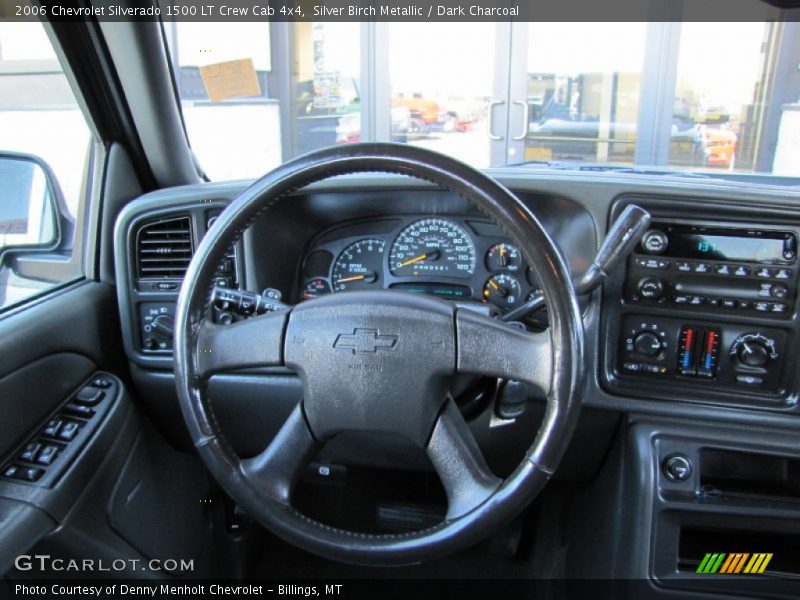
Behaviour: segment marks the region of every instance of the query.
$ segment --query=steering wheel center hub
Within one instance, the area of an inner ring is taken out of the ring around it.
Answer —
[[[450,303],[429,297],[390,292],[362,292],[343,295],[332,295],[318,301],[297,306],[291,313],[286,330],[284,356],[286,364],[301,376],[305,390],[304,405],[309,425],[316,438],[322,439],[350,429],[402,434],[423,448],[429,438],[437,415],[446,397],[449,381],[454,371],[456,358],[453,308]]]

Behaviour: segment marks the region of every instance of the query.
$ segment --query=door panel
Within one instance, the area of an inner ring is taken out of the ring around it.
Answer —
[[[94,370],[99,367],[112,372],[121,372],[123,362],[114,292],[112,287],[104,284],[86,282],[59,293],[54,293],[39,303],[5,316],[0,322],[0,410],[4,416],[4,425],[0,429],[0,457],[4,454],[43,419],[71,391]]]

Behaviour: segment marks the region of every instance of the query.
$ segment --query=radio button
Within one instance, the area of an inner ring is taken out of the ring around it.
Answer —
[[[652,277],[645,277],[640,280],[637,286],[637,289],[641,297],[652,300],[656,300],[660,298],[663,292],[663,285],[660,279]]]
[[[737,308],[741,310],[748,310],[751,308],[751,304],[749,301],[745,300],[738,300],[737,304]]]
[[[779,299],[785,299],[788,295],[788,289],[785,285],[781,284],[773,284],[771,287],[771,293],[772,297]]]
[[[700,305],[704,303],[704,298],[701,296],[693,296],[689,297],[689,304],[692,305],[696,305],[694,306]]]
[[[772,269],[763,267],[757,269],[755,273],[757,277],[762,278],[773,278],[774,274]]]
[[[691,262],[686,261],[676,262],[676,267],[678,271],[685,272],[689,272],[691,271],[693,267]]]
[[[771,303],[767,302],[763,302],[759,301],[761,302],[755,302],[754,305],[755,310],[759,312],[769,312],[771,309]]]
[[[735,267],[733,274],[738,277],[744,277],[749,276],[750,272],[750,267],[740,265]]]
[[[792,273],[790,269],[778,269],[775,273],[775,279],[788,279],[791,277]]]
[[[781,303],[771,303],[770,307],[770,311],[776,313],[780,313],[785,312],[788,308],[787,304]]]
[[[696,263],[693,269],[695,273],[709,273],[711,270],[711,266],[707,263]]]
[[[638,267],[649,269],[660,269],[658,270],[668,269],[670,266],[670,262],[666,260],[660,259],[651,259],[637,258],[635,262]]]
[[[732,275],[733,271],[731,265],[725,264],[721,264],[715,266],[715,272],[719,275],[727,276]]]
[[[651,229],[645,233],[642,239],[641,244],[643,248],[647,253],[654,254],[660,254],[666,249],[669,241],[667,235],[662,231],[655,229]]]
[[[755,375],[737,375],[736,380],[739,384],[740,383],[747,385],[759,385],[763,384],[764,380],[763,378]]]
[[[735,309],[737,306],[737,301],[733,299],[726,298],[722,300],[721,304],[723,308],[730,309]]]
[[[689,297],[685,295],[679,295],[674,297],[674,300],[675,304],[687,304],[689,301]]]

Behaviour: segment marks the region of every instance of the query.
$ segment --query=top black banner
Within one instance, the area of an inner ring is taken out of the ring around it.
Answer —
[[[448,22],[493,21],[497,22],[516,21],[550,22],[683,21],[709,22],[730,21],[800,21],[800,0],[42,0],[38,2],[27,0],[0,0],[0,21],[31,21],[35,20],[74,21],[90,18],[106,21],[154,21],[234,22],[275,21],[383,21],[431,21]]]

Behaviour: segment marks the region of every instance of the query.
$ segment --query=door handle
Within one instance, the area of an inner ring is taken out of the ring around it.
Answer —
[[[505,100],[494,100],[489,103],[488,108],[488,128],[487,132],[488,136],[491,140],[500,140],[504,139],[504,136],[495,135],[493,132],[494,127],[493,126],[494,121],[493,119],[495,106],[500,106],[505,104]]]
[[[529,130],[530,108],[530,104],[526,101],[521,101],[517,100],[512,102],[516,105],[521,105],[523,108],[523,127],[522,132],[519,136],[515,136],[511,139],[519,141],[526,139]]]

